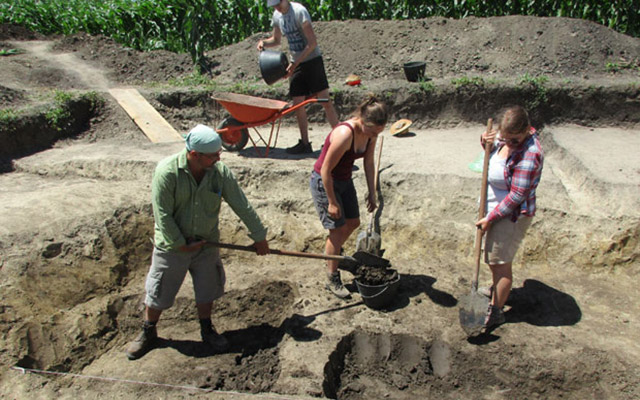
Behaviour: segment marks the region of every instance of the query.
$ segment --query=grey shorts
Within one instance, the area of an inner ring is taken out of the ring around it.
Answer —
[[[357,194],[352,180],[334,180],[334,191],[341,211],[341,215],[339,219],[335,220],[330,217],[328,213],[328,199],[321,177],[317,172],[313,171],[310,180],[310,188],[315,207],[324,228],[329,229],[335,229],[344,225],[346,220],[359,218],[359,211]]]
[[[492,265],[498,265],[512,262],[519,247],[532,220],[532,217],[526,217],[522,216],[514,223],[508,218],[503,218],[491,224],[486,236],[484,258],[485,263]]]
[[[224,287],[226,280],[225,272],[219,256],[219,248],[207,248],[194,252],[167,252],[154,248],[152,255],[151,267],[147,276],[145,287],[146,293],[145,304],[153,309],[164,310],[172,306],[188,271],[192,278],[196,304],[210,303],[224,294]]]

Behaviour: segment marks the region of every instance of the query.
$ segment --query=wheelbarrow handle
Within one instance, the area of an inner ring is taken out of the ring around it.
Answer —
[[[281,116],[285,115],[297,109],[297,108],[305,106],[310,103],[314,103],[316,102],[321,103],[325,103],[329,101],[329,99],[327,98],[317,98],[313,97],[305,100],[300,103],[294,105],[290,103],[289,103],[282,107],[282,108],[279,112]]]
[[[351,257],[346,256],[334,255],[329,255],[323,254],[302,252],[281,250],[275,249],[270,249],[270,254],[289,256],[306,258],[323,259],[327,260],[346,261],[352,261],[357,262],[357,260]],[[245,251],[254,252],[257,250],[252,246],[248,246],[232,244],[207,241],[207,244],[217,247]]]

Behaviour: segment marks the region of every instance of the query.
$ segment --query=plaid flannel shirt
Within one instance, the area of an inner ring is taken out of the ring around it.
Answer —
[[[538,136],[532,128],[534,133],[514,152],[507,159],[504,173],[509,189],[509,193],[493,210],[488,213],[487,218],[490,222],[509,216],[514,223],[521,214],[527,216],[531,217],[535,215],[536,207],[536,189],[539,183],[543,166],[544,154],[541,147]],[[500,150],[504,144],[496,141],[494,152]]]

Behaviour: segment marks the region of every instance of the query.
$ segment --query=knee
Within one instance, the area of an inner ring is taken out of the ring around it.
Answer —
[[[360,219],[351,219],[347,221],[347,224],[350,230],[352,231],[356,229],[360,226]]]

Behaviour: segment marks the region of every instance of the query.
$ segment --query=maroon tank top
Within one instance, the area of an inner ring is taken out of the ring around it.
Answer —
[[[332,171],[332,177],[336,180],[347,180],[351,179],[352,175],[353,166],[356,159],[363,158],[369,145],[370,140],[367,141],[367,146],[365,147],[365,151],[359,154],[355,152],[355,147],[354,129],[348,122],[342,122],[335,127],[330,134],[326,138],[321,153],[314,166],[314,171],[320,174],[321,172],[321,168],[323,164],[330,145],[331,134],[338,126],[345,125],[351,130],[352,136],[352,144],[349,150],[347,150]]]

